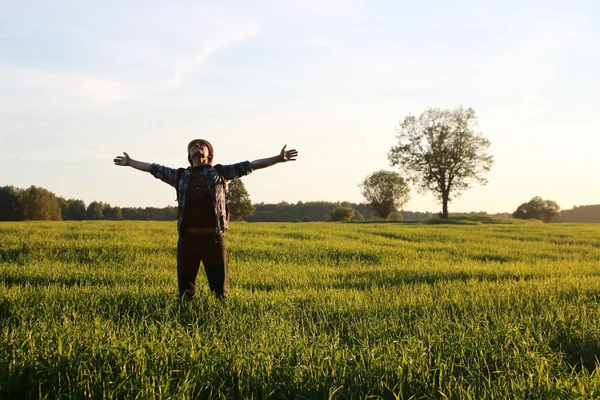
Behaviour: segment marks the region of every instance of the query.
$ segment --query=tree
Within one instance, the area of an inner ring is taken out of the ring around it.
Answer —
[[[105,218],[109,220],[121,220],[122,218],[122,210],[119,206],[112,207],[108,204],[105,204],[102,211]]]
[[[595,205],[574,206],[572,209],[561,211],[561,215],[557,218],[557,222],[575,222],[600,223],[600,204]]]
[[[86,219],[86,208],[85,203],[81,200],[69,199],[67,200],[62,197],[58,197],[58,201],[61,209],[62,215],[62,220],[82,220]]]
[[[397,210],[393,212],[388,216],[389,221],[390,220],[395,221],[403,221],[404,219],[403,211]]]
[[[255,208],[252,204],[244,184],[240,179],[235,179],[235,180],[228,182],[226,197],[230,212],[230,218],[235,221],[240,220],[244,220],[254,213]]]
[[[100,220],[105,219],[103,212],[103,204],[100,202],[94,201],[89,204],[89,205],[86,211],[86,218],[90,220]]]
[[[76,220],[85,220],[87,215],[86,214],[86,207],[85,203],[81,200],[77,199],[70,199],[67,201],[68,205],[68,218],[65,217],[63,213],[63,219]]]
[[[392,166],[398,166],[410,182],[417,187],[419,193],[432,192],[442,203],[442,219],[448,219],[448,203],[453,196],[457,197],[475,182],[486,184],[485,173],[489,172],[493,163],[493,157],[487,153],[490,142],[474,130],[477,120],[473,109],[459,107],[453,110],[432,108],[422,113],[419,118],[409,115],[402,121],[397,129],[398,144],[390,150],[388,157]]]
[[[62,218],[59,202],[55,194],[45,189],[32,186],[30,188],[20,191],[18,197],[18,208],[21,219],[26,220],[61,220]]]
[[[13,186],[5,186],[0,188],[0,221],[15,221],[19,219],[18,208],[18,202],[19,190],[14,188]]]
[[[331,220],[334,221],[339,222],[343,222],[348,221],[352,219],[354,215],[354,210],[350,207],[338,207],[331,211]]]
[[[66,220],[68,219],[68,201],[64,198],[62,196],[58,196],[57,199],[59,206],[61,210],[61,219]]]
[[[401,208],[408,201],[409,197],[410,189],[404,179],[396,172],[380,170],[366,177],[364,181],[359,185],[362,194],[365,198],[372,206],[378,216],[382,218],[387,219],[391,213]]]
[[[364,221],[365,219],[363,215],[360,212],[353,208],[354,214],[353,212],[352,221]]]
[[[537,219],[547,223],[551,222],[557,218],[560,214],[560,208],[556,202],[551,200],[544,200],[538,196],[534,196],[529,202],[521,204],[513,214],[513,218],[522,219]]]

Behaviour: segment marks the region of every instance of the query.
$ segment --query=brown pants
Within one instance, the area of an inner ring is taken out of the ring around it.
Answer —
[[[227,293],[227,267],[226,248],[223,234],[194,235],[181,232],[178,242],[177,253],[177,266],[179,294],[181,295],[192,296],[196,290],[196,279],[201,261],[204,266],[210,289],[218,298],[222,299],[226,297]]]

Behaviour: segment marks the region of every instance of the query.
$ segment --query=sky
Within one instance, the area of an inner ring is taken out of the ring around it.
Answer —
[[[407,115],[417,116],[429,108],[473,107],[478,117],[477,131],[490,140],[494,163],[486,185],[475,185],[449,204],[450,212],[511,212],[535,196],[556,201],[563,209],[600,202],[600,72],[600,3],[594,0],[412,1],[313,0],[167,1],[0,0],[0,186],[43,187],[62,197],[104,202],[123,207],[162,207],[176,204],[174,189],[148,174],[113,164],[113,158],[125,151],[134,159],[176,167],[187,166],[186,146],[192,138],[208,139],[215,149],[215,162],[226,164],[275,156],[285,144],[300,151],[297,160],[254,172],[242,179],[253,202],[343,201],[364,202],[358,185],[370,174],[382,169],[393,171],[386,154],[397,143],[396,128]],[[419,195],[414,188],[404,210],[441,212],[440,203],[430,194]]]

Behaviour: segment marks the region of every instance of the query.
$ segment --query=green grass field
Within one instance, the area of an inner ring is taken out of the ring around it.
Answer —
[[[442,398],[473,399],[496,398],[600,398],[600,225],[488,224],[460,225],[292,223],[234,223],[226,235],[229,249],[230,295],[223,305],[210,296],[202,269],[199,278],[201,290],[193,300],[180,300],[176,294],[176,227],[174,222],[0,223],[0,398],[97,398],[185,399],[208,398]]]

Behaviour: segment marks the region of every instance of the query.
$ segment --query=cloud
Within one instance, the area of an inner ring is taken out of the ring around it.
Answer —
[[[122,83],[109,79],[104,79],[66,71],[58,71],[0,65],[0,83],[6,90],[0,98],[0,104],[4,112],[13,112],[22,113],[34,110],[77,109],[88,108],[104,108],[127,99],[133,95]]]
[[[220,50],[237,43],[248,39],[254,36],[257,32],[257,27],[255,25],[249,27],[245,30],[231,34],[213,44],[206,47],[193,56],[187,58],[178,65],[175,66],[173,73],[170,79],[160,86],[162,90],[174,88],[180,85],[196,72],[197,72],[207,58],[212,54]]]

